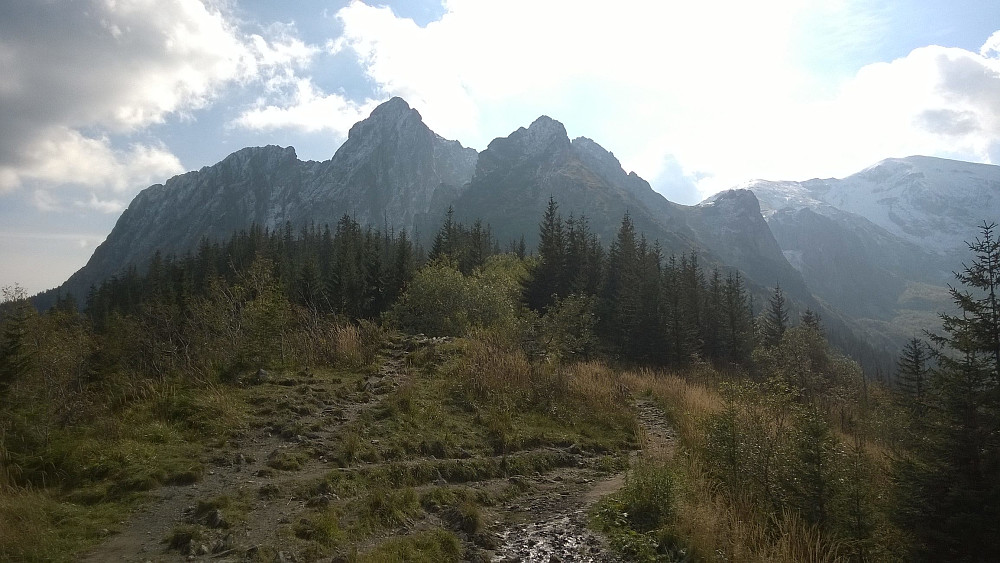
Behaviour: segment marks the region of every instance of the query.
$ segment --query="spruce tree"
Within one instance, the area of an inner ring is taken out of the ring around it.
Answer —
[[[769,346],[777,346],[781,341],[789,325],[789,315],[783,293],[779,284],[775,288],[773,293],[769,300],[769,305],[763,323],[763,336],[765,344]]]
[[[930,351],[925,342],[915,337],[909,340],[903,349],[897,363],[896,387],[903,396],[908,407],[916,414],[922,414],[925,406],[929,389]]]
[[[755,346],[755,325],[752,309],[741,277],[738,272],[727,276],[724,292],[725,346],[728,360],[743,366],[749,366],[752,352]]]
[[[898,520],[918,541],[918,552],[913,555],[916,560],[1000,560],[1000,544],[995,540],[1000,534],[1000,385],[998,381],[998,349],[997,336],[1000,332],[996,294],[1000,279],[1000,246],[994,234],[996,224],[984,222],[980,227],[981,237],[969,245],[974,261],[954,275],[967,289],[950,288],[951,297],[961,313],[954,315],[941,314],[943,334],[927,334],[935,347],[936,369],[931,371],[926,419],[916,419],[924,439],[895,465],[901,493],[896,514]],[[919,372],[919,362],[914,361],[915,350],[910,350],[901,366],[912,376]]]
[[[634,226],[627,212],[622,220],[616,239],[611,246],[606,264],[605,281],[602,293],[601,318],[604,324],[603,333],[620,355],[629,356],[635,353],[639,312],[643,305],[641,301],[641,259]]]
[[[821,321],[821,316],[811,309],[807,308],[803,313],[800,321],[802,325],[817,332],[817,333],[822,335],[823,331]]]
[[[558,212],[558,205],[551,196],[539,227],[538,261],[531,271],[524,287],[524,299],[527,305],[533,309],[542,311],[559,298],[568,296],[568,288],[566,282],[566,243],[562,220]]]

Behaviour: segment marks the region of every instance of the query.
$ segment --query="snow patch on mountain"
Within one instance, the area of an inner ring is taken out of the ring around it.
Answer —
[[[935,253],[946,254],[965,249],[965,242],[975,237],[978,224],[1000,220],[1000,167],[924,156],[912,156],[884,160],[860,172],[842,179],[816,179],[803,182],[775,182],[755,180],[741,186],[752,190],[760,200],[765,217],[782,208],[809,208],[825,215],[832,215],[834,209],[860,216],[900,238]]]

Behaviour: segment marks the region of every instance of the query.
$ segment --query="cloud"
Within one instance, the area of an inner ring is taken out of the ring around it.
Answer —
[[[964,49],[929,46],[913,50],[906,56],[890,62],[869,65],[861,69],[854,78],[845,84],[836,99],[828,105],[820,124],[831,138],[838,141],[843,152],[853,157],[858,168],[864,165],[860,158],[873,162],[872,157],[880,153],[881,157],[925,154],[956,157],[968,160],[990,162],[990,149],[1000,137],[1000,58],[984,56]],[[829,150],[837,149],[832,143],[826,143]]]
[[[90,0],[75,2],[9,2],[0,25],[0,61],[5,71],[0,76],[0,183],[0,193],[11,191],[29,183],[42,188],[71,183],[92,190],[131,190],[181,170],[179,161],[164,144],[156,142],[134,142],[129,139],[152,125],[165,122],[169,116],[190,116],[192,112],[207,106],[232,84],[243,84],[305,65],[318,50],[293,37],[287,28],[273,27],[265,36],[244,34],[221,8],[196,0]]]
[[[838,49],[820,49],[825,43],[854,46],[878,43],[885,31],[884,17],[863,2],[684,3],[618,2],[613,7],[594,1],[448,0],[444,15],[422,27],[390,10],[356,1],[336,13],[345,32],[329,46],[332,53],[353,53],[383,98],[398,94],[411,102],[436,132],[479,148],[544,113],[564,122],[570,132],[596,139],[642,176],[681,187],[695,181],[701,198],[754,177],[791,179],[850,174],[890,155],[933,154],[983,161],[999,150],[997,61],[1000,54],[1000,32],[992,35],[978,52],[927,45],[895,61],[849,67]],[[838,70],[828,73],[824,61]]]
[[[0,190],[11,190],[19,187],[26,182],[48,186],[71,185],[121,192],[151,183],[157,179],[183,171],[178,159],[161,144],[144,145],[136,144],[125,150],[113,150],[107,138],[89,138],[70,128],[51,126],[40,133],[28,150],[24,151],[14,164],[0,165]]]
[[[88,200],[79,200],[74,203],[77,208],[93,210],[107,214],[116,214],[125,209],[125,204],[122,200],[112,199],[106,200],[98,198],[95,193],[91,193]]]
[[[353,124],[367,116],[374,107],[374,102],[368,101],[359,104],[339,94],[322,94],[309,78],[292,78],[286,81],[272,81],[272,88],[277,91],[286,87],[292,92],[286,95],[283,105],[271,103],[265,98],[261,98],[252,109],[247,110],[236,119],[233,124],[245,128],[255,130],[271,130],[288,128],[306,132],[333,131],[344,137]]]

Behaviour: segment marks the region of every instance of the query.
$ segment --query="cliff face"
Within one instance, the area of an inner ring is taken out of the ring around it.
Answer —
[[[778,282],[797,298],[809,298],[798,273],[788,265],[765,224],[754,196],[746,191],[718,197],[711,205],[688,207],[669,202],[635,173],[626,173],[612,153],[588,138],[569,139],[562,124],[545,116],[505,137],[495,139],[482,154],[435,134],[406,102],[396,97],[377,107],[369,117],[353,126],[346,141],[328,162],[300,161],[292,148],[272,146],[241,149],[216,165],[181,175],[142,191],[131,203],[106,241],[95,252],[89,263],[60,289],[83,297],[90,286],[133,265],[142,268],[154,252],[179,253],[194,250],[203,238],[222,239],[253,224],[275,229],[290,223],[296,228],[306,223],[332,224],[345,214],[374,227],[408,231],[427,241],[433,236],[447,207],[453,206],[458,220],[487,222],[501,243],[525,236],[531,248],[537,239],[538,223],[550,197],[555,198],[564,217],[587,218],[591,230],[607,245],[614,239],[623,216],[628,212],[637,230],[660,244],[665,255],[697,252],[711,265],[740,269],[758,286],[769,287]]]
[[[306,223],[335,223],[343,214],[351,214],[360,223],[411,231],[437,206],[446,207],[472,176],[478,153],[434,134],[423,122],[418,112],[396,97],[376,108],[370,117],[354,125],[345,144],[326,162],[300,161],[292,147],[267,146],[241,149],[215,165],[171,178],[164,184],[153,185],[139,193],[120,218],[109,237],[96,250],[88,264],[69,279],[59,291],[85,296],[89,287],[133,264],[141,268],[157,249],[165,253],[182,253],[194,249],[202,238],[222,239],[255,223],[273,229],[289,222],[297,227]]]
[[[501,242],[524,235],[530,247],[537,241],[539,221],[551,196],[556,200],[563,216],[586,217],[590,228],[606,245],[613,241],[625,213],[629,214],[636,228],[650,243],[659,242],[665,255],[696,252],[712,264],[738,269],[760,287],[771,287],[777,282],[798,299],[807,300],[810,296],[800,274],[788,264],[762,216],[755,196],[745,189],[721,195],[712,202],[693,207],[671,203],[635,173],[626,173],[615,156],[592,140],[582,137],[570,141],[562,124],[543,115],[527,128],[519,129],[507,137],[494,140],[481,154],[469,187],[455,202],[456,215],[465,220],[480,219],[489,224]]]
[[[1000,213],[1000,167],[918,156],[883,161],[844,179],[815,179],[803,182],[752,181],[744,187],[755,192],[772,233],[791,264],[800,271],[814,295],[900,343],[927,328],[938,325],[937,313],[951,309],[946,285],[953,282],[953,273],[969,255],[964,241],[973,241],[983,220],[995,220]]]

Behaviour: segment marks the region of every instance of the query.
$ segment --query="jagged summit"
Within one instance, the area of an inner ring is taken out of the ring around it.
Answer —
[[[532,122],[527,130],[533,137],[544,138],[564,138],[569,139],[564,125],[560,122],[546,115],[542,115]]]
[[[293,146],[283,147],[275,145],[268,145],[255,147],[247,147],[230,154],[221,161],[219,165],[233,167],[262,166],[266,167],[289,161],[297,161],[297,154]],[[203,167],[203,171],[211,167]]]
[[[394,96],[376,107],[372,112],[370,117],[380,117],[387,114],[391,115],[404,113],[413,109],[411,107],[402,97]]]
[[[571,145],[563,124],[547,116],[540,116],[526,128],[522,126],[506,137],[499,137],[490,142],[486,150],[480,156],[481,160],[484,156],[488,161],[494,158],[519,160],[525,158],[538,156],[544,153],[568,149]]]
[[[761,209],[760,204],[758,199],[750,189],[742,188],[736,188],[725,190],[717,193],[698,204],[699,207],[722,206],[738,209],[740,213],[744,213],[761,214]]]
[[[375,108],[369,116],[353,125],[349,130],[347,144],[358,139],[386,133],[390,131],[403,131],[407,129],[422,129],[430,131],[423,122],[422,117],[417,110],[411,108],[406,101],[398,97],[394,97]]]
[[[593,161],[608,169],[622,169],[621,164],[611,151],[607,150],[592,139],[581,136],[573,139],[572,144],[573,148]]]
[[[477,151],[440,137],[424,124],[419,113],[400,98],[393,98],[376,107],[369,117],[352,126],[348,138],[331,159],[323,162],[299,161],[293,147],[266,146],[240,149],[214,165],[180,175],[141,191],[130,204],[105,242],[98,247],[86,266],[72,276],[61,290],[85,296],[89,287],[133,264],[141,268],[157,249],[165,253],[181,253],[195,249],[201,238],[222,239],[253,224],[275,229],[288,223],[298,226],[309,223],[332,224],[348,213],[364,224],[413,232],[437,222],[432,216],[454,199],[471,177],[477,161]]]
[[[256,147],[238,150],[218,164],[178,176],[142,191],[129,206],[106,241],[96,250],[90,262],[66,283],[62,290],[84,296],[89,287],[133,264],[142,268],[157,249],[168,254],[194,250],[202,238],[222,239],[254,223],[271,229],[308,224],[334,224],[346,213],[362,224],[408,232],[426,244],[440,225],[445,211],[452,205],[459,220],[484,220],[502,243],[525,236],[530,246],[537,235],[537,223],[550,197],[554,197],[566,215],[586,216],[593,232],[606,242],[612,241],[627,210],[637,230],[660,243],[666,254],[697,252],[713,263],[738,268],[763,287],[781,278],[783,287],[802,287],[801,281],[775,248],[755,205],[709,212],[668,202],[635,173],[626,173],[614,155],[586,136],[570,141],[563,123],[544,115],[504,137],[494,139],[482,154],[439,136],[424,123],[419,112],[399,97],[387,100],[351,128],[347,139],[329,161],[299,161],[293,147]],[[722,230],[711,222],[731,223]],[[739,210],[735,220],[724,215]]]

